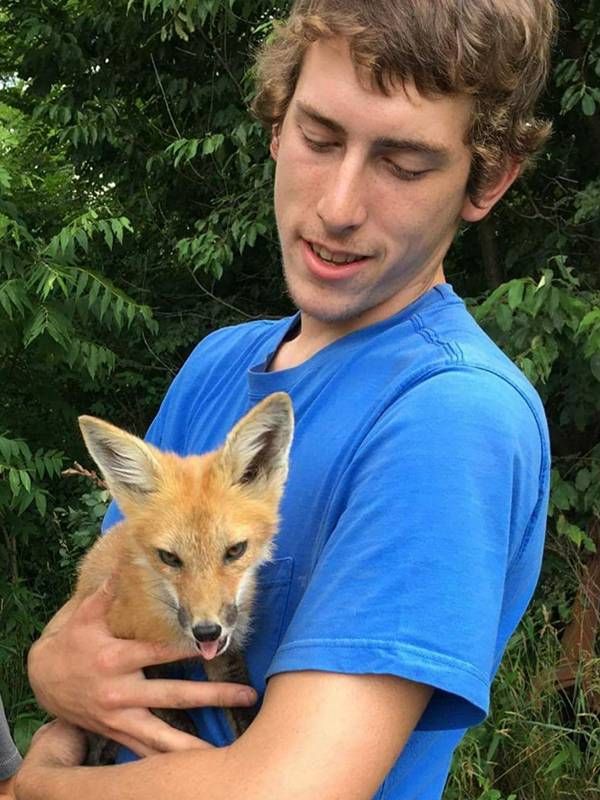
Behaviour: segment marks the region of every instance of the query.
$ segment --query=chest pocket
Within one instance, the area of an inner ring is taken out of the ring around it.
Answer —
[[[281,641],[287,622],[288,603],[293,573],[294,559],[286,556],[263,565],[259,572],[251,635],[246,652],[246,657],[251,683],[261,697],[265,689],[265,674]]]

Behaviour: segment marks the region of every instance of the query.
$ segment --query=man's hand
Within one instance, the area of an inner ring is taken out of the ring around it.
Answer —
[[[211,747],[206,742],[172,728],[150,713],[149,708],[186,708],[208,706],[242,706],[256,703],[256,694],[249,688],[238,684],[169,680],[147,680],[141,669],[146,666],[170,662],[190,656],[175,647],[154,643],[120,640],[111,635],[105,618],[112,599],[111,587],[103,586],[76,608],[69,602],[58,613],[32,648],[29,657],[29,678],[39,703],[52,714],[74,725],[100,734],[117,741],[143,756],[169,751]]]
[[[49,766],[68,767],[80,765],[84,760],[87,750],[86,736],[83,731],[61,720],[54,720],[38,729],[34,735],[20,770],[24,770],[32,766]]]
[[[72,767],[80,765],[84,760],[87,750],[86,736],[83,731],[61,720],[56,720],[41,727],[35,734],[23,763],[16,776],[13,786],[13,793],[8,795],[8,800],[26,799],[29,795],[29,786],[32,777],[35,785],[35,776],[41,768]],[[4,796],[0,794],[0,800],[4,800]]]

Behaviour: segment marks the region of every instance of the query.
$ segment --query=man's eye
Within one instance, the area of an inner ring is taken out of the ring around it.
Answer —
[[[158,549],[157,552],[162,562],[171,567],[178,568],[183,567],[183,562],[176,554],[162,549]]]
[[[243,541],[235,544],[230,547],[225,551],[224,560],[227,564],[238,559],[246,552],[248,541]]]
[[[302,133],[303,139],[309,148],[315,151],[319,152],[323,152],[335,145],[333,142],[320,141],[313,139],[309,137],[303,132]]]
[[[414,181],[419,179],[426,175],[431,170],[425,169],[427,170],[414,171],[405,169],[389,160],[389,164],[394,175],[402,180],[409,181]]]

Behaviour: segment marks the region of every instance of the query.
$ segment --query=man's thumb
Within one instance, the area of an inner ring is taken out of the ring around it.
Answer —
[[[89,621],[104,619],[113,602],[116,593],[117,579],[116,572],[109,576],[93,593],[84,599],[80,606],[77,614],[82,620]]]

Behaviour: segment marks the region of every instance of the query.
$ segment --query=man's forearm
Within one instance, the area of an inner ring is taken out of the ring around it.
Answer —
[[[389,675],[350,675],[313,671],[277,674],[270,680],[261,710],[247,732],[228,747],[184,751],[152,756],[135,763],[111,767],[57,767],[59,763],[81,763],[84,746],[74,728],[51,729],[33,745],[17,782],[17,800],[114,800],[169,800],[175,793],[180,800],[229,800],[233,797],[243,797],[247,800],[338,800],[365,800],[372,797],[402,750],[431,697],[433,688]]]
[[[171,800],[175,792],[179,800],[196,800],[200,794],[211,800],[229,800],[240,787],[239,778],[227,766],[227,747],[202,751],[191,751],[153,756],[133,763],[107,767],[72,767],[46,766],[29,769],[17,782],[17,800],[72,800],[79,797],[88,800],[105,800],[118,797],[122,800]]]

